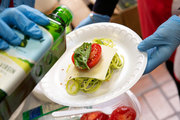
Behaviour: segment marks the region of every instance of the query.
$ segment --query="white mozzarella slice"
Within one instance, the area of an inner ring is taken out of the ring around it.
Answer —
[[[110,64],[112,59],[116,52],[116,50],[112,48],[102,45],[101,44],[102,52],[101,57],[99,62],[93,67],[89,70],[81,70],[77,69],[73,63],[70,65],[67,71],[66,80],[67,80],[78,77],[82,77],[95,78],[101,80],[105,80],[106,75]]]

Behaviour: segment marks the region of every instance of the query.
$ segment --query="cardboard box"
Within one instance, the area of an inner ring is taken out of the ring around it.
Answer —
[[[137,6],[138,5],[133,6],[124,10],[120,9],[117,7],[119,9],[115,9],[119,11],[120,12],[114,12],[114,14],[112,16],[110,21],[113,22],[121,24],[126,26],[130,28],[134,31],[140,36],[141,36],[141,31],[140,27],[139,16]]]

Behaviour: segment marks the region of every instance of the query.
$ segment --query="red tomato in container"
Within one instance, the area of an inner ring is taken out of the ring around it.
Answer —
[[[84,114],[83,115],[80,119],[81,120],[135,120],[136,118],[136,113],[134,109],[128,106],[121,106],[117,108],[110,114],[112,115],[108,115],[98,111],[97,112],[93,112]]]
[[[136,113],[134,109],[130,107],[126,106],[121,106],[117,108],[112,112],[112,114],[110,116],[109,120],[135,120],[136,116]]]
[[[98,112],[94,112],[83,114],[83,116],[79,119],[82,120],[108,120],[109,119],[109,115],[107,115],[101,112],[97,111]]]
[[[100,45],[96,43],[93,43],[91,46],[91,50],[87,63],[88,67],[91,68],[95,66],[99,61],[101,57],[101,54],[102,50]],[[74,64],[74,53],[72,56],[72,61]]]

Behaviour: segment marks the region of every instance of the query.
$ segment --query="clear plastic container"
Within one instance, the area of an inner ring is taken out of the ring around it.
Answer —
[[[140,116],[141,111],[141,107],[139,102],[136,96],[129,90],[130,91],[128,91],[121,95],[117,97],[116,98],[104,103],[94,106],[92,107],[95,108],[100,108],[104,107],[117,105],[120,106],[124,106],[122,105],[132,107],[136,112],[136,120],[138,120]]]
[[[84,107],[70,107],[67,109],[62,109],[63,111],[65,110],[69,110],[69,111],[77,109],[90,109],[95,108],[110,107],[115,105],[122,106],[128,106],[133,108],[136,112],[136,120],[138,120],[140,116],[141,112],[141,107],[139,102],[136,96],[129,90],[130,91],[128,91],[121,95],[107,102],[102,103],[94,106]],[[83,114],[74,115],[62,117],[57,117],[55,118],[50,114],[43,116],[40,118],[37,119],[40,120],[46,120],[44,119],[49,120],[79,120],[80,118]]]

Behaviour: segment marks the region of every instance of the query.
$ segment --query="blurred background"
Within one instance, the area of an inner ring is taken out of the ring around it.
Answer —
[[[180,120],[180,105],[179,98],[175,84],[172,77],[170,75],[166,68],[165,64],[163,64],[156,68],[155,70],[148,74],[143,76],[131,89],[131,91],[135,94],[139,101],[141,105],[142,109],[142,113],[139,120]],[[49,13],[60,4],[65,5],[69,8],[70,8],[74,15],[73,22],[72,20],[71,28],[72,30],[84,19],[88,16],[95,2],[95,0],[36,0],[35,7],[37,9],[43,12],[48,14]],[[119,1],[113,14],[111,18],[111,22],[118,23],[126,26],[130,28],[136,32],[140,37],[142,37],[141,32],[138,12],[137,7],[137,1],[135,0],[119,0]],[[15,115],[11,118],[12,120],[19,115],[18,110],[13,114]],[[33,101],[39,101],[41,100],[35,97]],[[31,104],[32,107],[37,107],[33,104]],[[30,95],[31,98],[34,95]]]

